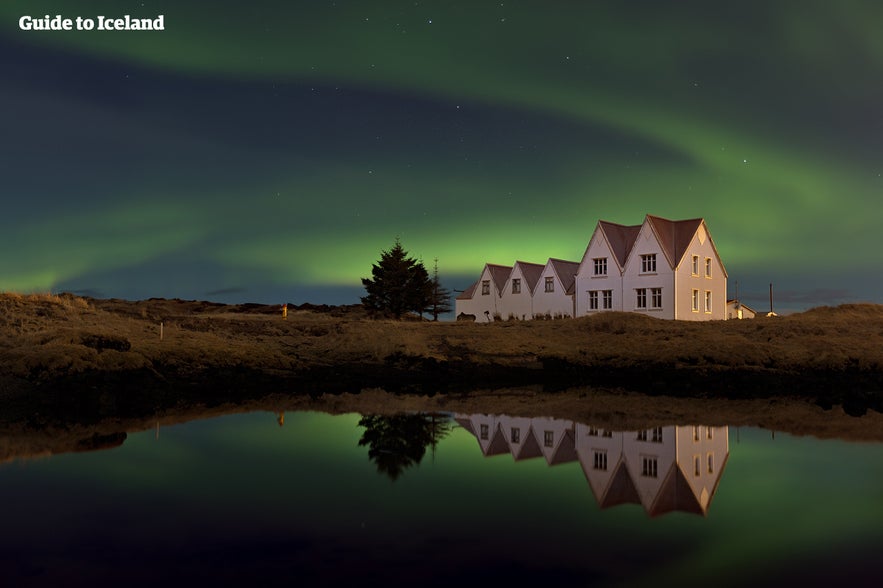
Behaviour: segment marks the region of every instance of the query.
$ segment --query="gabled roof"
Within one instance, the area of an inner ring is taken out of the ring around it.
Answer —
[[[547,265],[551,265],[554,271],[562,285],[566,293],[570,293],[573,289],[575,280],[575,274],[577,273],[580,263],[576,262],[552,258],[547,261]]]
[[[519,267],[524,278],[527,284],[527,291],[532,293],[545,267],[543,264],[529,263],[531,262],[516,261],[515,266],[513,266],[513,273],[515,267]]]
[[[472,299],[475,290],[478,284],[478,280],[468,287],[461,293],[456,297],[456,300],[465,300]]]
[[[667,258],[672,269],[676,268],[689,247],[697,231],[704,221],[700,218],[674,221],[647,214],[646,219],[656,235],[662,249]]]
[[[627,258],[638,236],[642,225],[627,226],[601,220],[598,225],[608,244],[611,249],[620,268],[624,267]]]
[[[512,266],[505,266],[493,264],[486,264],[486,268],[490,271],[492,279],[495,285],[497,292],[501,292],[502,291],[509,276],[512,270]]]

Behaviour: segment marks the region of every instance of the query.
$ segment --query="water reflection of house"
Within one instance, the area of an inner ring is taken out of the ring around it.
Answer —
[[[717,488],[729,453],[728,427],[686,426],[668,426],[636,431],[619,432],[562,419],[457,414],[455,418],[458,423],[477,438],[483,455],[488,456],[509,453],[517,460],[543,456],[549,465],[579,461],[592,492],[600,507],[607,508],[623,504],[640,504],[651,517],[677,511],[706,515]]]

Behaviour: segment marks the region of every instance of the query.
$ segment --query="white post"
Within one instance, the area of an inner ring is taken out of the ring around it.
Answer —
[[[163,322],[161,322],[160,327],[160,339],[162,342],[163,338],[163,329],[164,327]]]

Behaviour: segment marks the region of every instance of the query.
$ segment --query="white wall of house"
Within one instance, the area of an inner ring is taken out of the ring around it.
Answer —
[[[607,310],[623,311],[622,280],[620,267],[601,230],[596,228],[580,264],[576,279],[574,291],[574,299],[576,316],[583,316]],[[597,309],[590,308],[591,292],[596,293]],[[605,292],[609,292],[610,308],[605,308]],[[595,260],[599,260],[599,266],[597,274]],[[603,266],[606,266],[606,273],[603,273]]]
[[[649,223],[645,222],[641,228],[636,241],[625,263],[622,282],[623,310],[642,313],[652,317],[671,319],[675,318],[675,300],[674,273]],[[655,256],[655,270],[651,271],[644,267],[644,256]],[[639,306],[638,291],[644,292],[643,306]],[[653,295],[655,289],[659,289],[662,299],[655,299]]]
[[[676,278],[677,298],[674,318],[682,320],[723,320],[727,318],[726,299],[727,278],[726,273],[717,255],[713,244],[703,222],[694,235],[689,247],[676,270]]]
[[[516,263],[509,277],[504,286],[501,297],[501,317],[505,320],[512,318],[523,320],[531,319],[533,315],[533,299],[528,282],[525,277],[520,264]],[[517,284],[517,288],[513,287]]]
[[[573,317],[573,297],[567,293],[550,261],[544,269],[536,286],[534,293],[533,310],[535,316],[548,314],[553,317],[560,316]]]
[[[473,293],[471,302],[462,306],[471,309],[462,311],[476,316],[476,322],[488,322],[488,316],[492,322],[493,318],[496,314],[502,315],[502,301],[494,282],[492,274],[489,267],[485,266]],[[460,312],[459,307],[456,311]]]

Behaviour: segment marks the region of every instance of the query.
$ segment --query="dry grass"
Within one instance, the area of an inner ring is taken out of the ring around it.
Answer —
[[[696,323],[667,321],[629,313],[607,313],[584,318],[546,321],[508,321],[488,324],[378,320],[369,320],[358,308],[303,310],[292,308],[284,321],[277,306],[247,305],[230,306],[196,301],[152,300],[135,302],[85,299],[69,295],[36,295],[0,294],[0,375],[38,382],[90,370],[154,369],[160,372],[196,373],[202,370],[231,366],[291,374],[308,369],[346,365],[382,365],[392,357],[412,357],[483,365],[537,367],[550,357],[576,365],[618,368],[660,364],[680,369],[719,369],[785,372],[818,371],[848,371],[868,373],[883,372],[883,306],[865,304],[816,309],[787,317]]]

